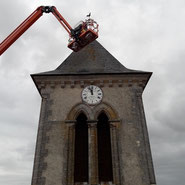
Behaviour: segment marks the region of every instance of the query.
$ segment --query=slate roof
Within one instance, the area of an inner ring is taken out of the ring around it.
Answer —
[[[151,73],[142,71],[134,70],[129,69],[124,66],[114,57],[97,41],[95,39],[95,41],[88,45],[80,51],[78,52],[73,52],[66,58],[62,64],[55,69],[56,70],[35,74],[31,76],[38,76],[63,75],[77,75],[98,74],[111,74],[140,73]]]

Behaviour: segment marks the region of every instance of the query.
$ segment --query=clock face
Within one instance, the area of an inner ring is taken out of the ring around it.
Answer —
[[[83,91],[82,92],[82,100],[87,103],[91,105],[94,105],[100,103],[103,97],[103,93],[101,89],[98,87],[94,85],[90,85],[90,86],[85,87]]]

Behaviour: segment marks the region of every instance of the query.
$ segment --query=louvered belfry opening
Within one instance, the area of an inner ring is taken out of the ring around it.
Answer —
[[[84,113],[79,114],[79,115],[76,120],[77,122],[75,126],[75,150],[74,167],[74,182],[88,182],[88,131],[87,118]]]
[[[112,161],[111,149],[110,130],[110,126],[109,124],[107,115],[105,113],[101,113],[98,117],[97,132],[98,130],[98,166],[99,178],[99,182],[104,182],[113,181]]]

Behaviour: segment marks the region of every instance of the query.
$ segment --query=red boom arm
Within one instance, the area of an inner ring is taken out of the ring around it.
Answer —
[[[78,51],[98,37],[98,25],[94,20],[90,19],[89,18],[85,24],[83,21],[83,23],[80,28],[81,29],[72,29],[70,25],[68,23],[58,11],[55,6],[40,6],[24,21],[0,44],[0,55],[4,53],[18,38],[33,24],[44,14],[42,13],[48,13],[52,12],[52,13],[62,25],[69,34],[71,40],[69,44],[68,45],[69,48],[75,51]],[[96,23],[96,27],[95,28],[94,23]]]
[[[52,12],[55,16],[68,32],[69,33],[70,33],[71,27],[67,22],[60,14],[55,7],[41,6],[40,6],[26,19],[6,38],[0,45],[0,55],[14,43],[26,30],[40,18],[43,14],[43,12],[48,13],[52,11]]]
[[[43,13],[42,11],[42,7],[38,7],[29,17],[14,30],[0,45],[0,55],[14,43],[28,28],[41,17]]]

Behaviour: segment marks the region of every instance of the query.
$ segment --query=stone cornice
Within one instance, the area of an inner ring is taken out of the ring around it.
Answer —
[[[81,79],[73,80],[66,79],[62,80],[37,80],[38,89],[40,90],[45,88],[48,87],[52,89],[53,89],[60,86],[62,88],[72,88],[79,87],[84,88],[85,86],[92,85],[96,85],[102,87],[111,87],[109,88],[116,87],[127,87],[138,86],[144,88],[147,81],[144,79],[113,79],[109,80],[105,79],[99,80],[90,80],[92,79],[80,80]]]

